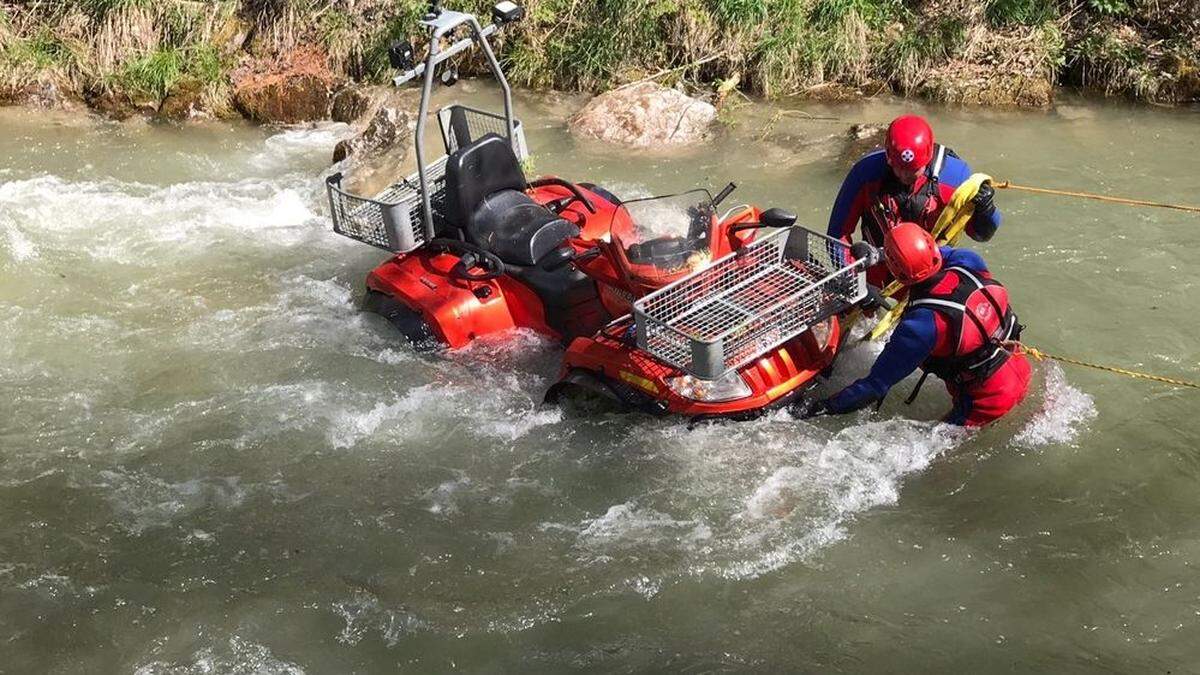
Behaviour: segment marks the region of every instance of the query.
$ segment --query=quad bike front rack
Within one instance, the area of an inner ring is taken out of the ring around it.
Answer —
[[[709,266],[637,300],[633,305],[638,347],[658,359],[702,379],[714,380],[740,367],[862,300],[867,294],[865,275],[868,260],[854,260],[848,244],[801,227],[791,227],[766,236],[716,261]]]
[[[421,23],[429,30],[430,38],[426,59],[421,63],[412,63],[412,45],[394,45],[389,53],[394,65],[403,64],[404,71],[393,80],[398,86],[422,77],[422,94],[414,133],[417,171],[372,198],[356,195],[342,189],[342,173],[331,175],[326,182],[335,232],[392,252],[401,253],[412,251],[435,237],[444,221],[446,161],[450,153],[491,133],[508,139],[519,161],[528,157],[528,151],[520,122],[513,115],[511,89],[488,41],[502,26],[520,19],[525,12],[514,3],[506,0],[497,3],[492,14],[493,22],[485,27],[472,15],[443,9],[435,2]],[[445,154],[432,161],[427,161],[425,149],[425,129],[437,66],[473,46],[480,47],[503,94],[503,115],[455,104],[441,109],[437,113]],[[463,28],[470,34],[443,48],[442,42],[461,34]]]

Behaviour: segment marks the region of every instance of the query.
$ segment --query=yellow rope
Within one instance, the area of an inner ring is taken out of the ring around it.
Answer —
[[[1172,209],[1193,212],[1200,212],[1200,207],[1196,206],[1154,202],[1150,201],[1113,197],[1091,193],[1032,187],[1014,184],[1009,181],[994,182],[995,189],[1011,189],[1035,193],[1077,197],[1106,202],[1137,206],[1145,206]]]
[[[1040,361],[1047,359],[1140,379],[1144,379],[1181,387],[1200,389],[1200,384],[1192,382],[1115,367],[1092,363],[1047,353],[1036,348],[1017,342],[1010,342],[1005,344]]]

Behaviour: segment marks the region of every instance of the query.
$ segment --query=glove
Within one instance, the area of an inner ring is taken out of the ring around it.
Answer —
[[[828,399],[816,399],[803,396],[790,404],[789,410],[793,416],[802,419],[807,419],[828,414]]]
[[[984,181],[980,186],[975,197],[973,199],[975,206],[975,216],[988,216],[995,210],[994,199],[995,191],[990,181]]]

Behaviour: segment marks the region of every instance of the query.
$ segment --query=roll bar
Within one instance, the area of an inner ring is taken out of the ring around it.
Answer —
[[[428,53],[424,61],[396,76],[393,81],[396,87],[423,75],[422,92],[415,133],[416,158],[422,203],[423,223],[427,239],[435,238],[430,195],[426,173],[424,134],[433,84],[434,74],[437,65],[476,45],[483,50],[491,70],[501,87],[504,100],[504,115],[509,143],[515,145],[515,136],[511,89],[488,40],[503,24],[519,19],[523,14],[521,8],[511,2],[499,2],[493,12],[494,22],[484,28],[472,14],[438,8],[435,4],[420,23],[431,31]],[[455,42],[444,50],[440,49],[440,40],[463,26],[469,27],[471,35]]]

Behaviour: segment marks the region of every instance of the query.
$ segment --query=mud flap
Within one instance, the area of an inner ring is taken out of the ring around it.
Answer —
[[[412,345],[418,351],[434,351],[444,347],[419,312],[410,308],[402,302],[393,297],[374,290],[368,290],[363,302],[362,310],[380,315],[395,327]]]

